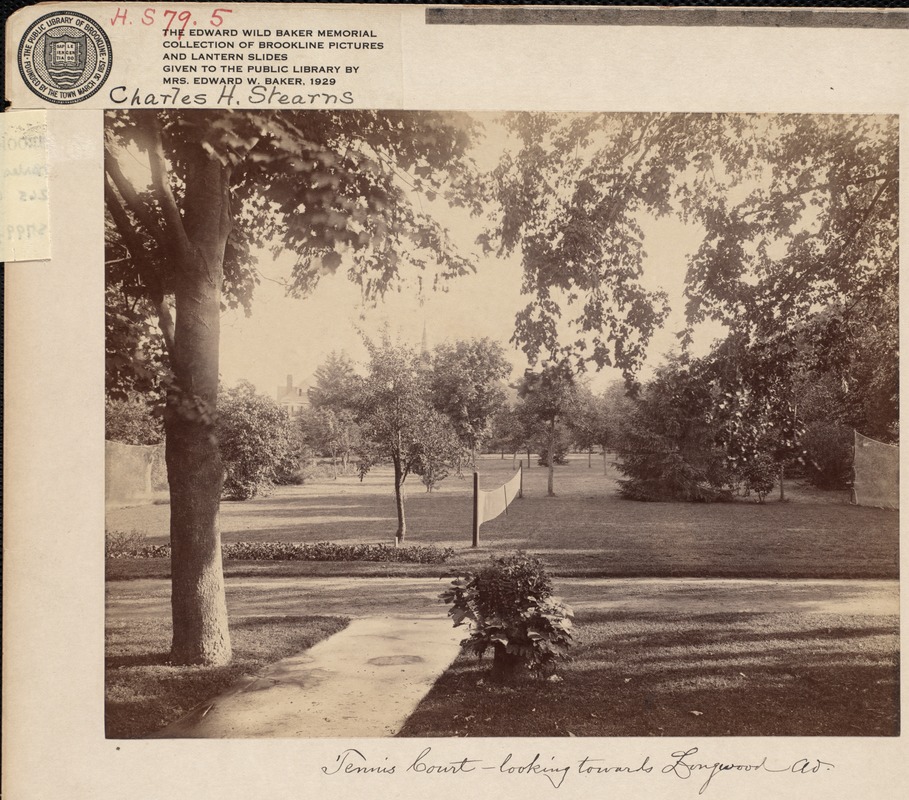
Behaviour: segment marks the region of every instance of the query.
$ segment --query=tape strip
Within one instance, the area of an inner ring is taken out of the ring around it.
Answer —
[[[41,110],[3,112],[0,118],[0,212],[0,260],[7,262],[50,259],[51,255],[51,242],[49,222],[49,188],[46,111]]]

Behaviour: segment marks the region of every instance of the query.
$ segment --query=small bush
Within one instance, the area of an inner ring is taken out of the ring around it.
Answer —
[[[807,477],[817,487],[823,489],[842,489],[848,485],[851,473],[853,455],[852,450],[853,435],[851,429],[834,422],[821,421],[810,424],[802,438]]]
[[[142,548],[141,547],[144,537],[140,531],[134,529],[129,531],[113,530],[105,530],[105,553],[106,557],[111,558],[124,557],[124,555]]]
[[[488,566],[477,572],[455,580],[439,598],[451,606],[448,612],[456,626],[466,622],[471,626],[471,635],[461,643],[472,649],[480,658],[491,647],[494,652],[492,676],[497,681],[507,681],[525,674],[537,677],[553,673],[556,659],[568,657],[568,649],[572,641],[572,610],[552,595],[552,585],[540,559],[520,553],[509,556],[493,558]]]
[[[765,498],[773,489],[776,483],[778,468],[776,464],[768,454],[758,453],[747,463],[742,468],[742,476],[744,481],[745,489],[756,494],[759,502],[763,503]]]
[[[453,548],[439,548],[432,546],[410,546],[397,548],[384,544],[367,544],[347,545],[325,542],[310,544],[291,542],[239,542],[222,545],[222,557],[226,560],[263,561],[359,561],[434,564],[443,563],[455,554]],[[139,547],[135,545],[131,548],[121,548],[114,552],[108,551],[108,558],[166,558],[170,556],[170,545],[163,545]]]

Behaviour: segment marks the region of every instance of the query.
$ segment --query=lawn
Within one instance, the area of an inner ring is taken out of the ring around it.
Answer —
[[[458,554],[444,565],[380,564],[344,562],[226,562],[227,577],[258,575],[295,576],[446,576],[461,571],[497,552],[524,549],[540,555],[553,575],[596,577],[816,577],[895,578],[898,574],[898,512],[848,505],[848,492],[819,492],[789,483],[786,503],[773,496],[761,505],[745,499],[726,504],[645,503],[622,500],[618,493],[614,466],[604,474],[602,461],[574,455],[569,464],[556,469],[556,497],[546,497],[546,470],[534,464],[525,474],[525,498],[513,502],[506,514],[481,526],[481,547],[472,550],[470,480],[450,477],[431,495],[412,477],[406,502],[409,542],[455,548]],[[272,496],[241,503],[221,503],[221,520],[223,541],[278,541],[372,543],[392,541],[395,528],[394,502],[389,471],[377,470],[362,483],[350,476],[298,487],[282,487]],[[141,531],[149,543],[166,543],[169,509],[165,504],[108,510],[108,529]],[[108,580],[169,575],[167,559],[148,561],[125,560],[108,563]],[[501,485],[512,473],[512,459],[486,456],[480,460],[481,489]]]
[[[543,736],[895,736],[899,734],[899,629],[897,616],[878,616],[782,613],[689,614],[624,612],[587,612],[579,614],[573,659],[559,670],[560,682],[536,681],[505,687],[491,683],[486,675],[492,655],[482,661],[463,653],[433,687],[398,736]]]
[[[199,704],[221,693],[243,676],[254,673],[261,667],[302,651],[345,627],[348,620],[342,617],[278,616],[232,618],[230,625],[234,661],[227,667],[177,667],[169,664],[170,620],[166,615],[143,618],[108,618],[106,629],[105,688],[105,730],[107,738],[138,738],[147,736],[179,718]]]
[[[455,548],[457,555],[442,565],[337,562],[225,562],[235,661],[229,668],[178,668],[168,665],[169,596],[166,582],[122,579],[168,577],[169,559],[108,559],[107,731],[110,738],[145,736],[227,688],[241,675],[302,650],[344,626],[347,617],[416,610],[444,612],[436,599],[445,582],[400,580],[447,577],[473,567],[493,554],[521,548],[540,555],[553,575],[564,580],[567,599],[578,604],[578,643],[561,681],[501,688],[483,679],[484,663],[463,654],[437,683],[400,734],[407,736],[489,736],[896,735],[898,731],[898,623],[889,606],[875,616],[860,592],[832,581],[787,583],[783,578],[898,578],[898,512],[848,505],[848,496],[787,484],[787,502],[692,504],[627,502],[618,496],[615,469],[577,455],[556,473],[556,497],[546,497],[546,470],[535,465],[525,473],[525,497],[481,529],[481,548],[471,549],[471,481],[451,478],[430,495],[412,478],[407,503],[409,543]],[[362,484],[353,477],[279,489],[273,496],[220,506],[224,541],[391,542],[396,524],[390,474],[377,469]],[[139,530],[149,545],[167,542],[169,507],[155,505],[107,510],[108,530]],[[512,473],[511,458],[484,457],[480,462],[481,488],[499,487]],[[730,582],[623,581],[619,578],[740,578],[780,581],[746,588]],[[576,579],[616,578],[606,585]]]

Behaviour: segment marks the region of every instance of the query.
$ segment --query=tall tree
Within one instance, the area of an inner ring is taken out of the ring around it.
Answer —
[[[505,402],[505,392],[501,382],[511,373],[511,367],[505,357],[503,346],[488,338],[481,338],[436,346],[431,362],[432,367],[431,386],[433,403],[437,409],[448,416],[461,440],[473,456],[489,434],[492,417]]]
[[[345,353],[332,351],[326,359],[313,373],[314,384],[308,391],[309,402],[317,409],[328,408],[336,412],[353,406],[357,391],[359,380],[350,357]]]
[[[566,420],[576,406],[577,398],[577,389],[573,372],[569,363],[564,360],[558,363],[545,365],[538,371],[527,370],[518,385],[518,395],[522,402],[522,411],[525,417],[533,421],[535,429],[543,435],[546,445],[548,473],[547,490],[548,496],[554,496],[554,470],[557,435],[557,426]]]
[[[573,442],[577,447],[588,452],[588,467],[592,466],[591,459],[592,450],[596,445],[601,448],[605,474],[606,468],[606,452],[610,437],[610,417],[605,394],[596,395],[586,386],[579,385],[574,410],[567,421]]]
[[[173,630],[171,657],[175,663],[226,664],[231,656],[220,549],[219,513],[222,467],[213,431],[218,391],[220,314],[223,306],[248,306],[257,279],[252,248],[290,249],[298,255],[289,289],[296,295],[310,292],[322,277],[346,264],[348,274],[370,297],[382,293],[412,268],[417,280],[434,281],[470,272],[471,264],[455,251],[441,227],[414,200],[422,193],[476,206],[471,162],[465,155],[476,128],[466,117],[448,114],[354,111],[299,111],[151,110],[110,111],[106,117],[105,200],[113,235],[108,254],[108,281],[125,297],[139,298],[159,326],[170,373],[167,377],[166,456],[171,496],[172,608]]]
[[[630,380],[641,365],[652,331],[666,318],[665,294],[650,291],[642,284],[646,218],[672,215],[703,229],[703,243],[691,258],[685,279],[689,327],[709,319],[722,323],[755,347],[801,326],[807,328],[819,308],[836,308],[837,325],[814,327],[818,359],[860,347],[862,318],[870,313],[889,333],[895,330],[893,314],[874,313],[882,298],[895,295],[898,273],[898,120],[893,116],[600,113],[568,115],[519,113],[506,116],[504,125],[519,141],[514,153],[506,153],[492,178],[493,193],[503,208],[484,240],[490,250],[521,252],[524,271],[523,291],[532,298],[517,317],[515,337],[531,358],[569,356],[581,363],[618,366]],[[897,360],[894,334],[887,333],[885,354],[877,359],[887,387],[893,387]],[[679,334],[685,344],[691,340],[691,328]]]
[[[454,439],[453,432],[445,436],[444,418],[431,406],[430,379],[423,357],[408,346],[394,344],[386,332],[379,342],[365,342],[369,353],[368,372],[362,383],[359,397],[361,430],[364,438],[364,450],[360,467],[362,476],[376,463],[388,462],[392,464],[397,517],[396,546],[404,541],[407,529],[404,502],[404,484],[410,473],[439,475],[443,452],[451,452],[450,441]]]

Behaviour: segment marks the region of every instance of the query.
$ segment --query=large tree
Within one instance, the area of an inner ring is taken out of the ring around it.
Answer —
[[[548,467],[547,496],[554,496],[554,466],[558,431],[560,424],[564,424],[577,407],[578,395],[574,373],[568,361],[564,360],[557,363],[545,364],[539,371],[527,370],[518,385],[518,395],[521,400],[521,414],[528,422],[528,427],[540,435],[547,457],[545,462]]]
[[[321,278],[342,266],[368,296],[380,294],[412,269],[417,280],[445,278],[469,272],[472,265],[453,249],[447,235],[415,199],[419,194],[472,204],[472,162],[465,156],[475,129],[466,117],[449,114],[355,111],[224,111],[132,110],[110,112],[106,118],[105,198],[109,219],[108,281],[118,295],[157,322],[167,363],[166,457],[171,496],[172,608],[173,630],[171,657],[175,663],[226,664],[231,656],[220,549],[219,515],[222,469],[214,428],[218,393],[220,313],[225,306],[248,306],[257,279],[251,252],[256,248],[289,249],[298,255],[289,291],[304,296]]]
[[[457,465],[451,463],[459,452],[454,431],[447,419],[432,407],[429,371],[421,355],[405,345],[394,344],[386,332],[379,342],[366,341],[369,357],[368,372],[362,382],[359,396],[360,422],[364,442],[360,468],[362,476],[376,463],[392,463],[397,519],[396,546],[404,541],[407,529],[404,502],[404,485],[411,473],[421,474],[432,482],[440,480],[443,467]]]
[[[567,422],[573,443],[577,448],[588,451],[588,467],[592,466],[592,451],[595,446],[601,447],[605,475],[607,468],[607,448],[610,437],[610,416],[606,394],[595,395],[587,385],[578,386],[575,407]]]
[[[442,344],[436,347],[432,356],[431,390],[434,406],[450,419],[458,435],[473,456],[489,433],[493,416],[505,402],[505,393],[502,382],[512,372],[501,344],[486,338]]]
[[[323,363],[313,373],[314,385],[307,391],[311,405],[317,409],[330,409],[337,413],[345,409],[353,409],[359,381],[352,361],[346,353],[332,351]]]
[[[517,113],[505,116],[504,125],[519,141],[514,153],[507,153],[493,176],[492,189],[502,209],[484,240],[491,251],[521,251],[528,304],[517,316],[515,336],[531,358],[568,356],[582,363],[620,367],[630,380],[641,365],[652,331],[666,318],[665,294],[648,290],[642,281],[648,218],[672,215],[701,229],[703,242],[690,259],[686,277],[687,315],[690,327],[708,320],[723,323],[747,347],[765,348],[759,356],[767,367],[765,342],[781,340],[795,329],[812,330],[817,359],[836,358],[861,347],[863,339],[877,339],[884,347],[874,362],[881,379],[874,395],[889,409],[897,366],[894,303],[897,285],[898,201],[898,124],[895,116],[602,113],[578,114]],[[823,309],[832,309],[827,325],[812,326],[812,319]],[[872,319],[872,334],[862,333],[865,319]],[[679,334],[685,343],[691,340],[691,328]],[[785,348],[778,348],[778,359],[787,359]]]

